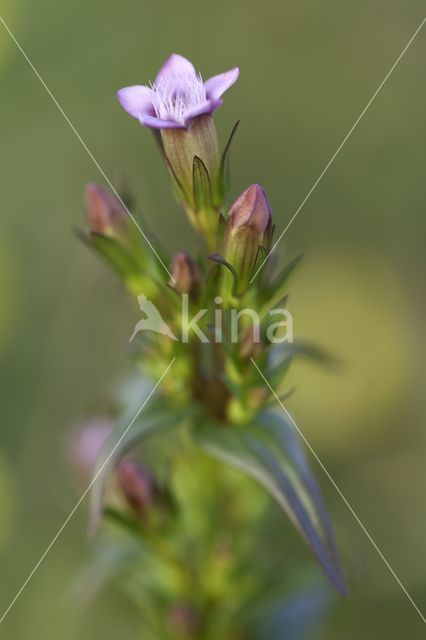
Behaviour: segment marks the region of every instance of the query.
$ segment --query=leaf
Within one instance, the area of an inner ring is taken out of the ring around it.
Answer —
[[[120,277],[126,280],[133,277],[139,270],[139,266],[135,259],[115,240],[103,235],[95,233],[90,234],[91,245],[114,269]]]
[[[94,598],[114,580],[129,572],[140,560],[143,552],[141,542],[129,537],[121,539],[118,545],[115,540],[99,540],[91,552],[85,559],[84,564],[77,571],[66,594],[66,598],[69,602],[70,607],[84,609],[91,605]]]
[[[311,637],[311,633],[320,625],[331,602],[329,595],[319,585],[297,594],[292,594],[280,602],[276,602],[265,606],[262,612],[262,618],[253,621],[253,625],[259,630],[256,636],[260,640],[282,640],[284,632],[286,640],[299,640],[303,638]]]
[[[242,471],[259,482],[277,501],[311,549],[333,586],[343,595],[346,591],[338,559],[333,534],[319,489],[309,468],[293,428],[284,418],[276,414],[264,412],[252,424],[231,428],[205,424],[194,427],[193,434],[196,443],[206,452],[225,463]]]
[[[193,163],[193,191],[195,206],[196,210],[211,209],[213,206],[210,180],[207,168],[202,160],[198,156],[194,156]]]
[[[291,387],[280,395],[278,397],[279,402],[283,403],[286,400],[293,395],[295,391],[295,387]],[[275,396],[271,394],[271,396],[264,406],[267,408],[272,408],[276,406],[277,400]]]
[[[309,342],[303,341],[297,341],[295,342],[286,342],[273,348],[271,361],[272,361],[274,371],[290,361],[295,357],[305,357],[317,363],[333,369],[339,369],[342,363],[332,354],[323,348]]]
[[[304,256],[305,255],[301,254],[287,264],[282,270],[274,279],[271,284],[266,290],[265,294],[265,298],[267,301],[261,310],[260,314],[261,320],[265,317],[268,311],[276,306],[285,295],[289,278]]]
[[[133,415],[126,419],[122,417],[121,426],[114,429],[104,444],[97,460],[92,478],[90,502],[89,525],[89,532],[93,535],[96,531],[102,510],[102,504],[106,483],[111,472],[126,453],[151,435],[158,435],[176,426],[189,413],[165,408],[158,403],[151,403],[148,412],[142,411],[132,425]]]

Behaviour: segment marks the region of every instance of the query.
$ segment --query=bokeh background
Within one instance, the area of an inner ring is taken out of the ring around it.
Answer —
[[[193,247],[193,238],[165,186],[166,174],[150,135],[118,107],[113,94],[119,87],[151,79],[164,58],[175,50],[192,59],[205,77],[239,64],[242,74],[216,118],[222,142],[237,118],[242,123],[232,151],[232,197],[251,182],[260,182],[268,192],[278,230],[283,229],[424,16],[423,1],[374,0],[353,2],[303,0],[131,1],[71,0],[0,0],[0,12],[107,175],[116,183],[124,173],[137,196],[138,208],[168,250]],[[305,264],[292,283],[290,307],[294,315],[296,335],[316,340],[343,358],[344,371],[335,375],[306,364],[294,366],[291,378],[297,390],[288,405],[296,421],[420,608],[426,611],[426,560],[425,463],[426,459],[425,328],[426,229],[425,152],[425,26],[293,224],[280,246],[280,260],[305,252]],[[73,228],[83,225],[82,189],[85,182],[102,180],[99,172],[0,23],[0,358],[1,368],[0,511],[0,610],[4,610],[75,503],[78,491],[65,458],[66,441],[72,425],[92,411],[101,411],[111,385],[129,368],[127,341],[137,315],[113,278],[73,235]],[[301,636],[312,640],[424,638],[423,622],[319,467],[312,461],[329,506],[350,590],[349,598],[332,600],[327,613]],[[82,505],[0,628],[1,638],[137,638],[134,614],[116,593],[106,591],[82,615],[69,606],[68,595],[77,568],[87,555],[86,505]],[[313,560],[283,521],[283,546],[312,571]]]

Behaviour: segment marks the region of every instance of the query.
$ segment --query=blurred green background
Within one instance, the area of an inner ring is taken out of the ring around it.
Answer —
[[[306,0],[199,2],[68,0],[0,0],[0,12],[108,176],[116,182],[123,171],[137,195],[138,207],[163,244],[171,251],[193,247],[193,238],[166,187],[166,175],[151,136],[119,108],[113,94],[120,87],[153,79],[162,61],[174,50],[190,58],[206,77],[238,64],[242,74],[215,118],[223,142],[236,119],[242,122],[232,153],[232,198],[251,182],[260,182],[269,195],[278,231],[282,230],[425,15],[421,0],[347,2]],[[306,251],[306,263],[292,283],[290,303],[297,335],[316,340],[343,358],[345,369],[338,376],[304,364],[295,366],[291,378],[298,391],[287,403],[298,424],[420,608],[426,611],[425,415],[425,202],[425,29],[419,35],[280,244],[280,260]],[[84,183],[103,179],[9,36],[0,24],[0,153],[1,173],[0,276],[0,340],[2,428],[0,446],[0,610],[4,610],[77,500],[78,488],[66,463],[65,448],[70,427],[89,412],[102,409],[110,387],[128,367],[128,339],[137,315],[115,281],[73,235],[72,229],[83,225],[82,190]],[[335,601],[328,616],[305,637],[315,640],[424,638],[424,624],[320,468],[311,461],[329,505],[350,590],[349,598]],[[87,553],[85,504],[76,514],[0,628],[1,638],[137,638],[135,615],[115,593],[106,592],[82,616],[66,600],[76,569]],[[283,551],[312,569],[314,563],[289,526],[283,521]]]

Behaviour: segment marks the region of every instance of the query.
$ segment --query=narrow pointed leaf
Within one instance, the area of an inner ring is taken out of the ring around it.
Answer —
[[[267,301],[262,308],[260,314],[262,319],[265,317],[268,311],[276,306],[285,295],[289,277],[291,276],[293,272],[299,264],[303,257],[303,253],[287,264],[277,276],[273,280],[270,286],[266,289],[265,298]]]
[[[112,267],[121,278],[126,279],[133,277],[139,270],[139,266],[135,259],[115,240],[101,234],[91,233],[90,236],[91,245]]]
[[[272,353],[273,370],[278,369],[283,365],[295,357],[305,357],[319,364],[335,369],[340,367],[341,365],[340,361],[332,354],[326,350],[311,343],[303,341],[298,341],[294,342],[288,342],[275,346]]]
[[[281,416],[265,412],[259,416],[253,424],[232,429],[226,429],[206,424],[195,427],[193,432],[195,440],[201,448],[214,457],[244,472],[259,482],[277,501],[311,549],[331,582],[340,593],[345,594],[345,585],[341,572],[332,531],[318,487],[310,471],[293,429]]]

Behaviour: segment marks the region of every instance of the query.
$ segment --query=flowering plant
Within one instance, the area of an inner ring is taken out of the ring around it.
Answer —
[[[195,258],[181,250],[171,260],[154,246],[142,224],[135,224],[132,201],[92,184],[86,188],[86,207],[89,231],[81,237],[112,267],[131,296],[137,297],[146,317],[137,324],[131,338],[139,371],[121,387],[111,415],[85,432],[83,458],[95,457],[92,485],[90,527],[97,540],[93,572],[101,565],[103,578],[117,577],[139,609],[144,639],[185,638],[233,640],[291,637],[283,613],[291,587],[292,564],[286,553],[290,539],[269,498],[273,498],[310,548],[332,585],[341,593],[346,592],[331,528],[319,491],[287,413],[282,412],[282,399],[287,396],[286,375],[294,357],[325,358],[318,348],[281,339],[287,322],[271,323],[271,309],[285,306],[288,281],[299,261],[298,257],[276,274],[274,260],[269,256],[273,232],[272,214],[264,191],[258,184],[248,187],[229,208],[225,205],[229,153],[236,126],[221,155],[212,114],[222,103],[222,95],[239,77],[236,68],[204,81],[188,60],[175,54],[165,62],[152,85],[122,88],[116,96],[124,110],[154,132],[167,167],[176,197],[203,243]]]

